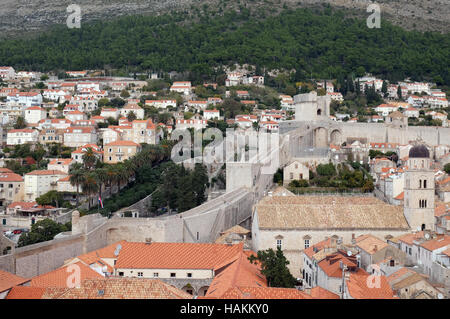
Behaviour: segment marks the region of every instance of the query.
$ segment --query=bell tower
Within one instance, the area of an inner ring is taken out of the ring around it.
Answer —
[[[415,230],[435,230],[434,210],[435,206],[435,191],[434,172],[430,169],[431,164],[430,153],[426,146],[422,144],[417,144],[410,149],[409,154],[409,158],[407,162],[407,169],[405,173],[404,202],[404,214],[411,228]]]

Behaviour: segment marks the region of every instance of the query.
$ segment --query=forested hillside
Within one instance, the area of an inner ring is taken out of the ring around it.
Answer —
[[[202,15],[191,23],[189,13],[175,13],[159,16],[142,16],[124,17],[109,21],[86,24],[80,29],[69,29],[65,27],[58,27],[31,40],[8,40],[0,43],[0,60],[2,65],[11,65],[18,69],[48,70],[109,68],[126,68],[131,71],[151,70],[178,71],[190,71],[199,76],[207,76],[213,74],[213,66],[234,63],[250,63],[262,68],[296,70],[296,80],[312,77],[333,78],[343,74],[370,72],[393,80],[402,79],[408,76],[418,80],[440,78],[449,85],[450,35],[428,32],[406,31],[383,20],[381,29],[368,29],[365,20],[347,19],[342,12],[328,8],[319,12],[306,9],[287,10],[276,16],[256,19],[247,8],[239,12],[229,11],[221,15]]]

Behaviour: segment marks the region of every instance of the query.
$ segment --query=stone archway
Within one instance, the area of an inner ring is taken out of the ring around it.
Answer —
[[[188,284],[184,286],[181,290],[194,296],[197,295],[195,288],[192,285]]]
[[[330,136],[330,140],[329,138],[331,144],[337,145],[341,145],[342,143],[342,134],[340,130],[336,129],[335,129],[331,132]]]
[[[322,127],[317,127],[319,128],[314,129],[314,147],[320,148],[324,148],[328,147],[328,131],[326,128]]]
[[[205,296],[209,288],[209,286],[204,286],[200,288],[199,288],[198,292],[198,296]]]

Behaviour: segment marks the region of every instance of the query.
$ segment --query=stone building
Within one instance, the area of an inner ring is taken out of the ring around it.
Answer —
[[[283,185],[287,185],[294,180],[309,180],[309,168],[298,161],[293,161],[293,162],[286,166],[283,171]]]
[[[290,262],[289,267],[293,276],[299,276],[302,265],[301,251],[315,244],[333,236],[341,238],[343,242],[350,242],[352,238],[369,233],[381,239],[385,239],[409,232],[410,228],[403,214],[403,207],[389,205],[380,200],[370,196],[266,196],[255,206],[252,217],[252,242],[254,251],[281,248]]]
[[[408,168],[405,172],[404,207],[404,213],[409,225],[411,229],[424,230],[426,229],[431,230],[435,229],[434,211],[435,207],[435,194],[434,171],[430,170],[431,161],[428,149],[423,145],[416,145],[410,149],[407,166]]]

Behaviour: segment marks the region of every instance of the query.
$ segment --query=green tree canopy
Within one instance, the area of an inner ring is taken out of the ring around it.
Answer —
[[[272,287],[293,288],[297,281],[292,275],[289,270],[287,266],[289,262],[285,256],[279,246],[275,252],[272,248],[265,251],[258,251],[256,256],[253,255],[248,258],[251,263],[255,263],[258,262],[261,266],[261,272],[266,278],[269,286]]]

